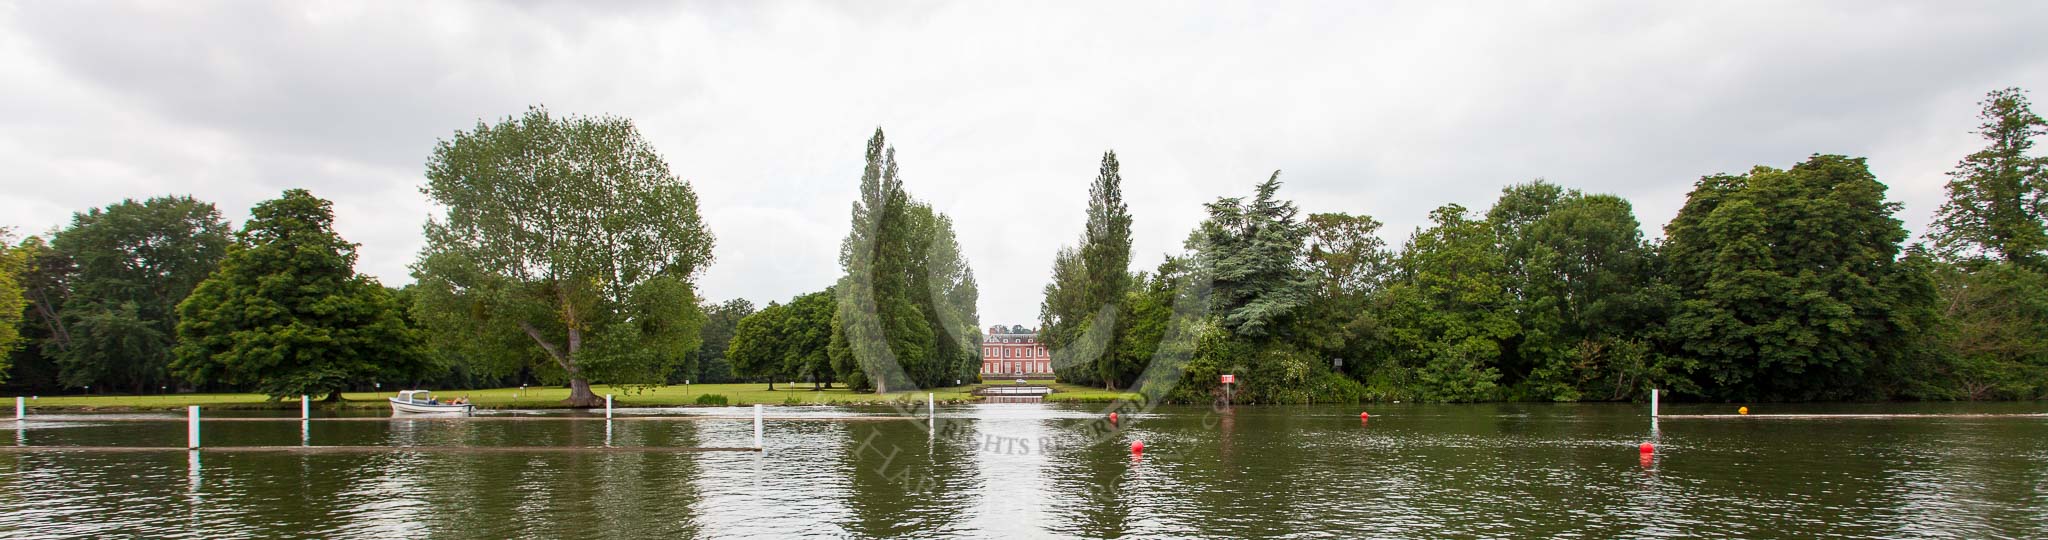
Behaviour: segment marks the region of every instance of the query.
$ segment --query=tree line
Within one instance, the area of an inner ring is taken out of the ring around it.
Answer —
[[[240,231],[233,231],[213,204],[178,195],[125,201],[75,215],[70,226],[44,237],[32,235],[8,248],[0,298],[20,299],[12,321],[7,370],[11,384],[33,388],[74,388],[143,394],[196,389],[252,389],[275,395],[328,395],[354,381],[399,380],[422,373],[426,366],[422,335],[406,321],[397,293],[354,271],[355,246],[333,233],[331,204],[299,188],[255,205]]]
[[[700,307],[694,279],[711,261],[713,238],[698,216],[696,197],[625,118],[554,115],[538,106],[519,116],[457,132],[432,149],[422,190],[443,212],[423,227],[427,244],[412,267],[415,284],[390,289],[355,271],[355,246],[332,231],[332,204],[298,188],[256,205],[240,230],[233,232],[214,205],[184,195],[130,200],[76,214],[68,227],[8,246],[0,299],[24,304],[0,348],[9,352],[11,385],[147,393],[196,390],[257,391],[276,397],[311,395],[337,399],[343,390],[410,386],[477,387],[522,382],[567,385],[572,406],[601,404],[590,384],[651,385],[694,375],[707,309]]]
[[[1647,240],[1628,200],[1537,180],[1507,187],[1484,212],[1445,204],[1396,248],[1379,239],[1382,223],[1366,215],[1303,212],[1283,195],[1278,171],[1241,196],[1216,199],[1178,252],[1147,271],[1132,271],[1130,215],[1115,152],[1104,153],[1090,187],[1084,233],[1055,256],[1041,306],[1040,332],[1062,381],[1137,391],[1171,401],[1309,402],[1641,399],[1651,387],[1708,400],[1924,399],[2034,399],[2048,391],[2048,164],[2031,146],[2046,129],[2020,90],[1993,91],[1982,105],[1984,149],[1964,157],[1949,177],[1948,198],[1924,238],[1913,242],[1863,158],[1818,154],[1793,165],[1702,177],[1658,241]],[[835,281],[785,302],[704,301],[696,285],[716,241],[700,219],[696,196],[626,118],[555,115],[539,107],[444,138],[430,152],[422,191],[438,205],[408,287],[388,288],[354,270],[356,248],[333,231],[331,203],[296,188],[255,206],[238,231],[211,204],[185,195],[127,200],[77,213],[67,227],[0,245],[0,349],[12,387],[146,393],[180,390],[252,390],[275,396],[324,395],[385,384],[478,387],[528,383],[568,385],[572,406],[599,403],[591,384],[648,385],[679,382],[784,381],[884,392],[972,381],[981,362],[978,288],[949,217],[911,195],[881,129],[869,139]],[[1228,393],[1217,380],[1223,373],[1237,376]]]
[[[1254,186],[1248,197],[1222,197],[1206,205],[1207,217],[1153,272],[1130,271],[1130,224],[1115,153],[1106,153],[1090,190],[1086,226],[1077,246],[1059,251],[1043,296],[1041,328],[1059,378],[1179,402],[1307,403],[1372,400],[1507,401],[1642,400],[1653,387],[1705,400],[1938,399],[2037,399],[2048,395],[2048,250],[2048,160],[2030,153],[2045,126],[2017,88],[1990,93],[1979,130],[1989,146],[1964,158],[1950,175],[1948,197],[1923,241],[1910,243],[1894,203],[1862,158],[1818,154],[1784,169],[1766,167],[1699,179],[1661,241],[1647,241],[1628,201],[1615,195],[1586,193],[1541,180],[1506,187],[1483,213],[1454,204],[1441,206],[1396,250],[1377,237],[1381,222],[1363,214],[1323,213],[1304,215],[1280,194],[1279,172]],[[1236,376],[1231,389],[1219,383],[1223,373]]]

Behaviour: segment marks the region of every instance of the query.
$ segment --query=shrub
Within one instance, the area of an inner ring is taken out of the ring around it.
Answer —
[[[729,401],[726,396],[719,394],[702,394],[697,397],[695,401],[696,405],[714,405],[721,406],[728,405]]]

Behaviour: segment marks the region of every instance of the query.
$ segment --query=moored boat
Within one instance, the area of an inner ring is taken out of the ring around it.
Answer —
[[[406,390],[400,392],[397,397],[388,398],[395,413],[454,413],[467,414],[473,412],[473,405],[466,403],[458,404],[442,402],[433,396],[430,390]]]

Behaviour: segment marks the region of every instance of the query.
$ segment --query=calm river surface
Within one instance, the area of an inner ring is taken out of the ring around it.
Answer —
[[[1370,422],[1359,421],[1359,407],[1166,408],[1123,417],[1123,431],[1104,431],[1100,405],[989,404],[940,407],[936,433],[919,420],[770,420],[766,453],[433,452],[395,451],[334,453],[38,452],[0,454],[0,537],[295,538],[1157,537],[1539,537],[2048,538],[2048,418],[1664,419],[1654,430],[1641,405],[1372,405]],[[204,425],[207,446],[314,445],[622,446],[752,446],[751,420],[313,421],[302,434],[300,422],[215,422]],[[15,445],[182,446],[183,422],[117,422],[103,415],[37,415],[10,434]],[[1758,413],[2036,413],[2048,403],[1760,406]],[[891,409],[769,407],[769,416],[902,415]],[[630,410],[631,414],[747,414],[740,409]],[[1666,406],[1666,414],[1732,412],[1733,406]],[[1655,458],[1639,460],[1638,443],[1656,441]],[[1135,460],[1128,449],[1132,440],[1143,440],[1148,451]]]

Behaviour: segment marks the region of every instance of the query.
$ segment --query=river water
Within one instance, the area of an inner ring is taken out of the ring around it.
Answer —
[[[1166,408],[1122,415],[1120,429],[1109,429],[1098,405],[984,404],[940,407],[936,431],[922,421],[924,412],[828,407],[770,407],[766,429],[766,452],[462,452],[458,451],[246,452],[0,452],[0,538],[312,538],[1255,537],[1340,538],[1553,537],[2048,538],[2048,417],[1989,417],[1664,419],[1653,426],[1641,405],[1372,405],[1370,421],[1360,421],[1357,406]],[[647,420],[644,415],[749,414],[743,409],[621,410],[622,420],[212,422],[204,425],[206,445],[751,447],[751,419]],[[110,416],[52,414],[15,425],[13,444],[31,446],[183,446],[184,422],[124,422]],[[1989,404],[1762,406],[1761,413],[2005,414],[2042,412],[2042,403]],[[1733,406],[1666,406],[1666,414],[1730,413]],[[917,419],[853,420],[868,415],[914,415]],[[1645,460],[1637,449],[1646,440],[1659,449]],[[1128,448],[1139,439],[1147,450],[1138,458]]]

